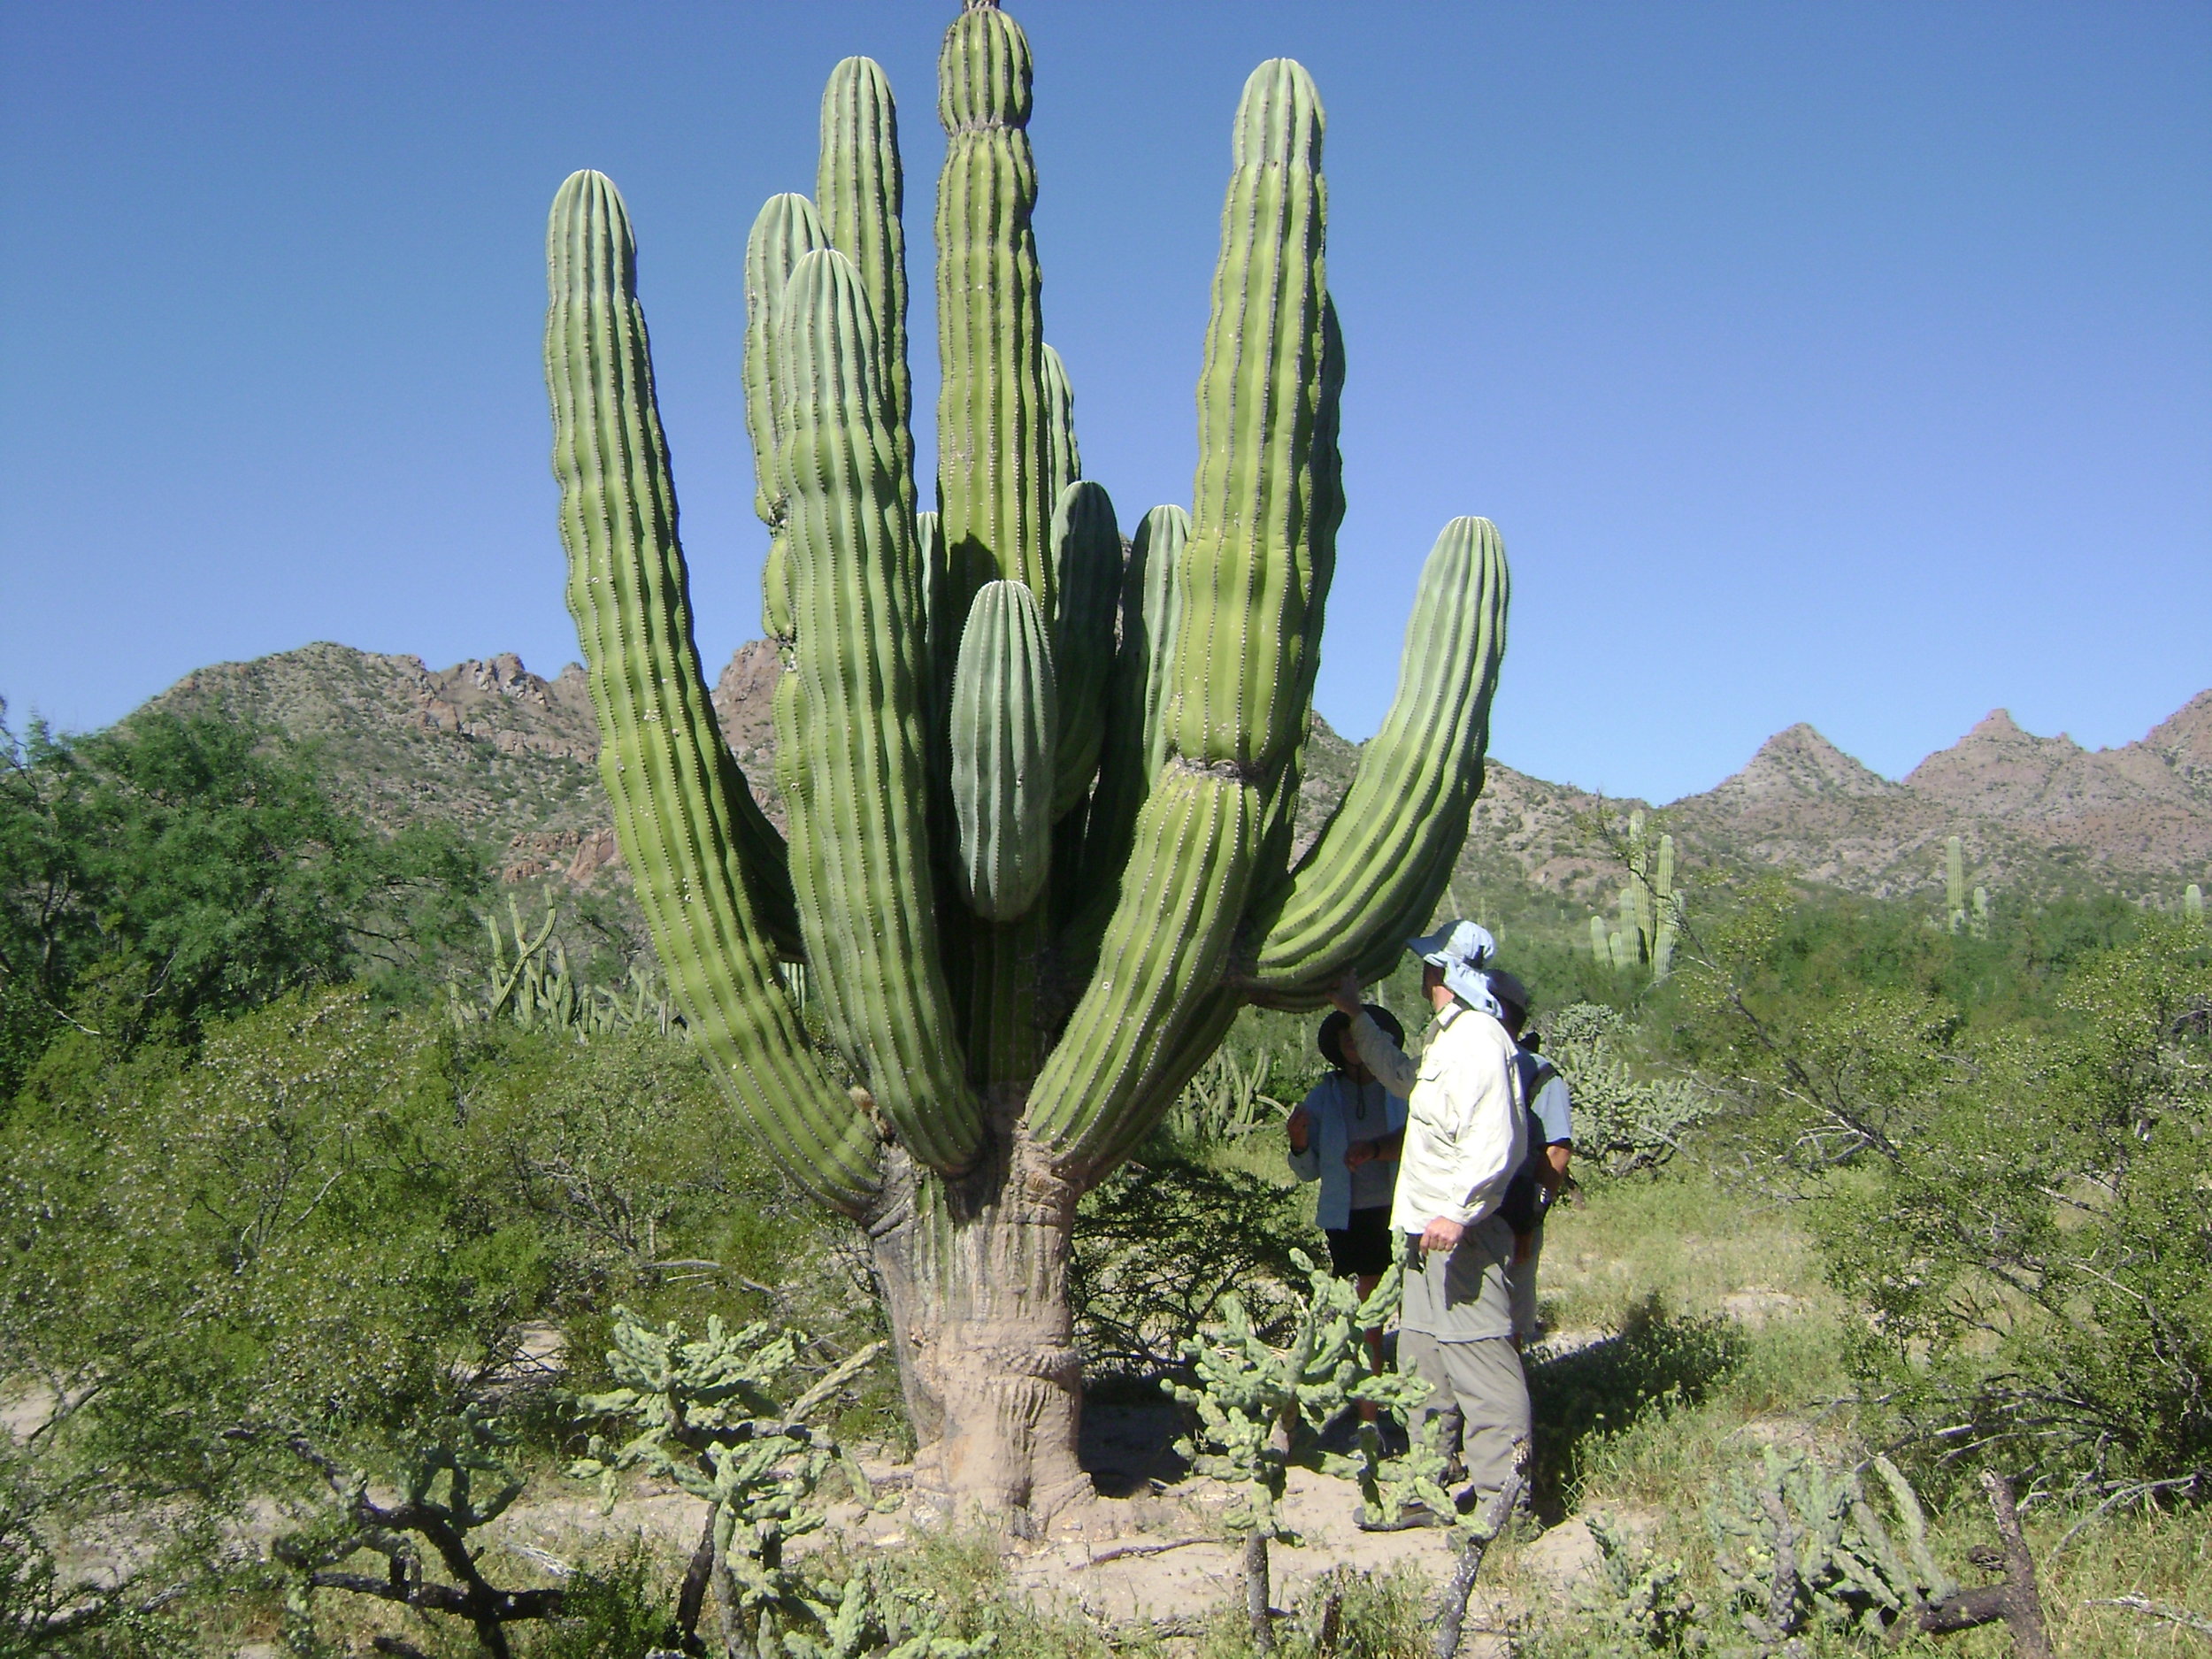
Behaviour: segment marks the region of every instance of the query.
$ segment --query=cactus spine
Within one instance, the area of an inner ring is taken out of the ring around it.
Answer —
[[[1079,1375],[1064,1286],[1074,1199],[1148,1135],[1247,1002],[1312,1008],[1342,970],[1380,967],[1442,893],[1480,780],[1509,592],[1502,545],[1486,520],[1455,518],[1429,557],[1392,713],[1339,813],[1295,870],[1286,856],[1341,496],[1335,438],[1344,356],[1325,283],[1321,107],[1309,76],[1287,59],[1256,70],[1240,104],[1201,383],[1195,507],[1148,512],[1125,559],[1111,501],[1080,472],[1066,374],[1041,336],[1027,42],[992,0],[967,0],[939,60],[948,151],[938,194],[940,514],[915,511],[895,107],[880,71],[863,58],[840,64],[823,102],[820,213],[797,196],[772,200],[748,242],[746,380],[761,514],[772,534],[765,610],[787,668],[774,701],[788,847],[759,814],[714,724],[695,653],[626,211],[607,180],[580,173],[559,193],[550,227],[547,361],[574,611],[603,731],[602,772],[674,996],[744,1119],[816,1196],[867,1224],[920,1445],[920,1484],[942,1494],[1044,1513],[1088,1486],[1072,1457]],[[829,1062],[808,1045],[786,984],[803,987],[836,1048]]]

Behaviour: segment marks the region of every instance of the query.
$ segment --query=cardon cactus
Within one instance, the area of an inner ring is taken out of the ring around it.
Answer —
[[[764,208],[748,248],[745,383],[760,512],[771,533],[764,609],[787,667],[774,703],[788,844],[762,816],[716,726],[697,656],[626,208],[604,176],[577,173],[551,211],[547,359],[570,588],[603,738],[600,762],[625,854],[674,995],[747,1127],[811,1194],[868,1225],[928,1493],[1046,1516],[1088,1486],[1073,1457],[1080,1375],[1064,1288],[1074,1201],[1150,1133],[1245,1003],[1312,1009],[1348,969],[1372,978],[1431,916],[1479,792],[1508,601],[1503,549],[1486,520],[1446,526],[1422,578],[1396,701],[1340,810],[1294,864],[1289,856],[1314,672],[1343,502],[1335,436],[1345,357],[1325,285],[1321,106],[1306,71],[1286,59],[1256,69],[1241,99],[1198,393],[1199,462],[1192,505],[1153,508],[1125,550],[1106,491],[1082,478],[1065,366],[1042,341],[1027,42],[993,0],[971,0],[945,35],[938,107],[949,135],[936,211],[941,376],[934,514],[918,512],[905,358],[902,178],[889,85],[864,58],[839,65],[824,100],[818,203],[782,195]],[[799,961],[834,1054],[809,1042],[781,973]]]

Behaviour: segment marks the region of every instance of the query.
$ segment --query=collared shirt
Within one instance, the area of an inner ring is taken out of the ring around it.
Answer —
[[[1398,1050],[1363,1011],[1350,1022],[1349,1033],[1364,1064],[1392,1093],[1408,1096],[1408,1118],[1392,1218],[1394,1231],[1417,1233],[1439,1217],[1466,1225],[1493,1215],[1528,1151],[1516,1044],[1498,1019],[1456,1003],[1444,1011],[1417,1064]]]
[[[1542,1124],[1546,1145],[1571,1145],[1573,1139],[1571,1095],[1565,1079],[1554,1068],[1528,1102],[1529,1109]],[[1544,1064],[1537,1051],[1523,1050],[1518,1057],[1524,1092]]]

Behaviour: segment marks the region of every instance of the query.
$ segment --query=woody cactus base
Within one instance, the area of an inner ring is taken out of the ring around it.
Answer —
[[[1042,338],[1027,41],[992,0],[971,0],[944,37],[938,109],[949,137],[935,216],[941,378],[933,512],[918,511],[906,343],[902,170],[889,84],[866,58],[840,64],[825,94],[817,198],[779,195],[761,211],[746,252],[745,385],[760,512],[770,531],[764,613],[787,668],[774,700],[788,843],[762,817],[716,726],[696,651],[626,210],[609,180],[584,171],[565,183],[551,211],[546,357],[569,585],[603,739],[599,766],[673,996],[744,1125],[817,1199],[865,1223],[890,1314],[924,1492],[1042,1519],[1089,1489],[1073,1455],[1080,1379],[1064,1284],[1075,1200],[1147,1137],[1245,1003],[1311,1009],[1346,969],[1374,977],[1432,915],[1481,784],[1491,698],[1503,648],[1508,577],[1496,531],[1478,518],[1447,525],[1421,578],[1396,701],[1340,810],[1294,865],[1288,856],[1322,623],[1343,507],[1336,436],[1344,355],[1325,282],[1322,109],[1305,70],[1279,58],[1253,73],[1240,103],[1197,398],[1200,458],[1191,504],[1153,508],[1125,552],[1111,499],[1081,472],[1066,370]],[[811,1047],[779,970],[797,962],[835,1053]]]

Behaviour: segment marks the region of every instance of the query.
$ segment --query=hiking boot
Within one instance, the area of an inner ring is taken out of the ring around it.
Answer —
[[[1453,1523],[1417,1501],[1410,1501],[1402,1505],[1396,1520],[1386,1520],[1372,1513],[1363,1504],[1356,1509],[1352,1523],[1357,1530],[1371,1532],[1390,1532],[1425,1528],[1445,1527]]]

